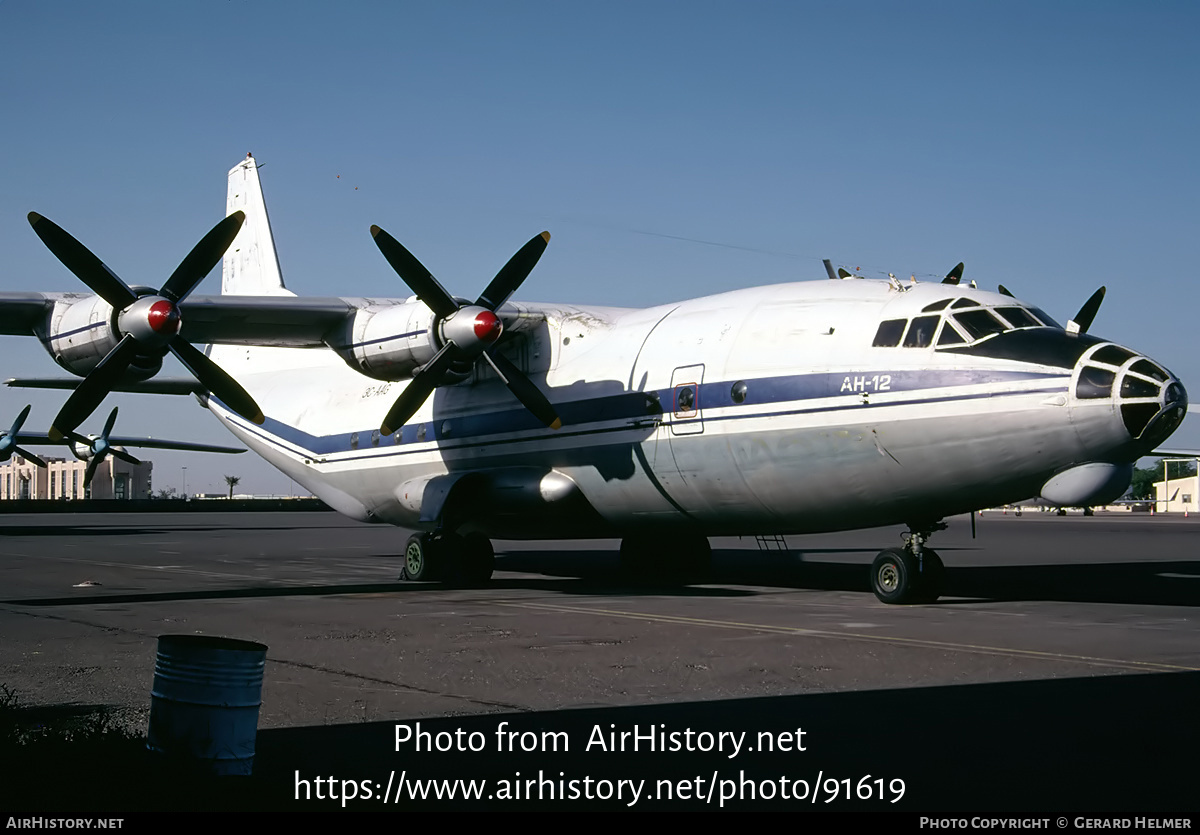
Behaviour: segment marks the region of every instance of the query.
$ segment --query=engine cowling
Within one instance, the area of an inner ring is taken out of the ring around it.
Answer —
[[[49,354],[62,368],[77,376],[87,376],[120,341],[122,333],[117,328],[113,308],[99,296],[78,294],[57,300],[38,335]],[[139,355],[131,363],[124,378],[130,380],[145,380],[155,375],[162,367],[162,356]]]
[[[437,352],[439,345],[434,333],[434,316],[426,305],[413,298],[401,303],[384,305],[373,305],[359,309],[350,321],[342,338],[335,349],[345,362],[359,372],[378,380],[393,381],[410,378],[417,368],[430,361]]]

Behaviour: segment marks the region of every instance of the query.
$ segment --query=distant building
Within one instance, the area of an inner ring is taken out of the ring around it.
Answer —
[[[83,486],[88,462],[72,459],[44,458],[48,466],[43,469],[17,454],[0,466],[0,500],[43,499],[150,499],[152,463],[145,461],[138,465],[133,465],[110,456],[101,462],[86,493]]]
[[[1200,476],[1191,476],[1171,479],[1165,482],[1157,482],[1153,485],[1155,490],[1155,509],[1159,512],[1200,512]]]

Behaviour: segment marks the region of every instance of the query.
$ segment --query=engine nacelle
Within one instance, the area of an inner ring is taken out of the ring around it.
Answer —
[[[70,450],[77,460],[86,462],[91,460],[94,456],[94,451],[90,445],[75,441],[68,446]]]
[[[115,325],[113,308],[97,295],[71,295],[58,300],[37,334],[51,357],[64,369],[77,376],[87,376],[120,341],[121,335]],[[146,356],[138,355],[130,365],[125,378],[131,380],[145,380],[161,370],[162,356]]]
[[[431,360],[439,348],[433,332],[433,314],[425,304],[412,298],[402,303],[386,305],[372,305],[358,310],[348,324],[341,340],[334,345],[336,351],[348,365],[361,373],[378,380],[393,381],[410,378],[415,369]]]

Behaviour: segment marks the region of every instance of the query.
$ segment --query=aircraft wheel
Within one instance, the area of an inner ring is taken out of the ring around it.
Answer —
[[[432,534],[426,533],[419,533],[411,536],[408,540],[405,548],[402,575],[403,579],[418,581],[434,579],[439,553],[438,542]]]
[[[494,569],[494,550],[489,539],[481,534],[471,534],[458,539],[457,570],[458,579],[464,584],[470,586],[480,586],[490,582]]]
[[[898,548],[889,548],[880,552],[873,562],[870,573],[871,589],[880,601],[889,604],[902,604],[912,602],[918,590],[916,560],[908,550]]]

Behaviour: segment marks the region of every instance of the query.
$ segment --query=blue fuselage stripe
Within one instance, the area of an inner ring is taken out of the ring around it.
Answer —
[[[352,452],[358,454],[338,458],[338,462],[470,447],[555,440],[579,436],[629,431],[644,432],[647,424],[637,424],[638,419],[654,421],[673,409],[673,388],[652,392],[631,392],[591,399],[554,404],[565,425],[558,431],[550,431],[525,409],[517,405],[483,413],[451,415],[400,427],[398,444],[393,436],[375,437],[376,429],[316,436],[269,417],[260,429],[240,422],[243,429],[294,454],[316,457]],[[731,393],[734,381],[699,385],[698,409],[738,409],[710,415],[697,412],[701,419],[712,422],[834,412],[859,412],[884,408],[1067,391],[1068,377],[1062,374],[1027,372],[912,371],[869,375],[837,373],[800,375],[739,381],[747,384],[745,401],[736,404]],[[922,396],[920,392],[961,386],[1017,382],[1044,381],[1055,384],[1025,389]],[[853,402],[781,409],[772,406],[842,396],[856,398]],[[912,397],[871,401],[869,397],[897,392],[912,392]],[[854,388],[861,381],[875,381],[871,389]],[[616,420],[633,421],[616,426],[607,425]],[[497,438],[515,433],[521,437]]]

